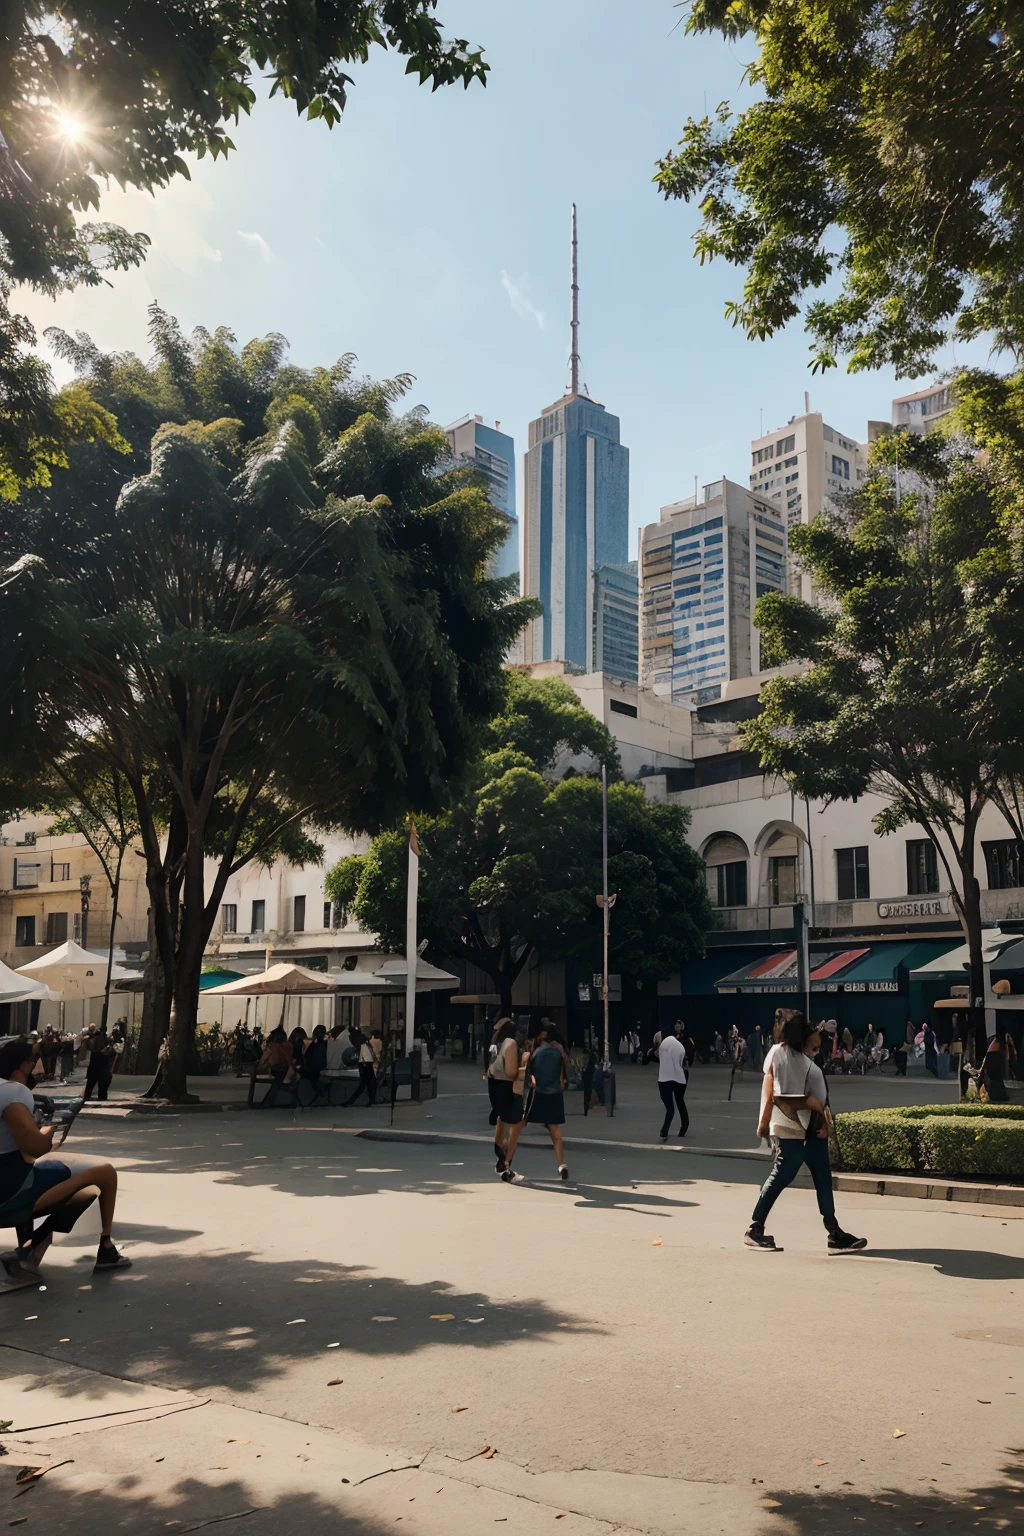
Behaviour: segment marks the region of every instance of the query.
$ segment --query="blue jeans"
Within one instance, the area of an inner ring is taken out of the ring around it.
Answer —
[[[774,1204],[783,1190],[790,1185],[805,1162],[813,1179],[819,1209],[826,1227],[830,1231],[836,1227],[836,1221],[827,1138],[815,1138],[808,1142],[795,1139],[779,1139],[772,1169],[762,1188],[754,1209],[751,1221],[753,1227],[763,1227]]]

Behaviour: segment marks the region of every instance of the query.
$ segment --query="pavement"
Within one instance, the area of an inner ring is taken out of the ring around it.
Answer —
[[[0,1296],[0,1417],[12,1419],[0,1480],[7,1521],[41,1533],[182,1533],[225,1523],[244,1536],[291,1532],[378,1536],[399,1524],[424,1536],[473,1536],[502,1522],[513,1532],[651,1533],[655,1536],[820,1536],[828,1533],[1021,1529],[1024,1512],[1024,1211],[839,1194],[840,1219],[871,1243],[863,1256],[828,1257],[812,1193],[794,1187],[778,1203],[771,1227],[784,1252],[766,1256],[740,1244],[764,1164],[745,1158],[628,1144],[657,1129],[652,1073],[625,1067],[617,1116],[580,1120],[567,1185],[558,1181],[550,1148],[527,1145],[519,1162],[528,1182],[513,1188],[496,1180],[486,1145],[471,1141],[379,1142],[354,1133],[387,1122],[384,1110],[81,1117],[65,1150],[84,1160],[111,1157],[122,1173],[116,1232],[135,1262],[131,1272],[92,1277],[95,1212],[52,1248],[38,1289]],[[446,1065],[434,1103],[398,1108],[405,1130],[487,1136],[485,1095],[470,1066]],[[727,1103],[728,1073],[692,1078],[693,1136],[749,1146],[754,1082]],[[930,1093],[913,1079],[851,1094]],[[28,1487],[14,1482],[21,1466],[53,1468]]]

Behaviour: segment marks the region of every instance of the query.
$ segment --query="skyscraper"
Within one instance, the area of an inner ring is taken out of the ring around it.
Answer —
[[[590,671],[603,673],[622,681],[636,683],[638,679],[639,622],[638,563],[634,561],[627,564],[599,563],[595,570],[592,643]]]
[[[544,615],[532,623],[526,637],[526,660],[563,660],[585,671],[595,670],[593,650],[598,566],[605,564],[624,566],[628,561],[629,450],[620,443],[620,422],[580,386],[576,216],[575,204],[572,215],[572,278],[570,383],[568,392],[531,422],[525,464],[525,503],[522,580],[524,593],[541,599]]]
[[[480,415],[467,415],[448,427],[446,432],[454,453],[482,473],[488,482],[489,497],[495,508],[507,516],[510,522],[508,536],[496,557],[494,575],[504,577],[518,573],[520,568],[518,520],[516,514],[515,467],[515,450],[513,437],[499,431],[500,423],[488,428]]]
[[[661,520],[640,530],[641,603],[640,682],[674,701],[709,702],[719,697],[723,681],[749,676],[760,670],[759,632],[752,620],[757,599],[769,592],[785,592],[787,540],[784,515],[778,507],[725,479],[705,485],[701,494],[661,508]]]

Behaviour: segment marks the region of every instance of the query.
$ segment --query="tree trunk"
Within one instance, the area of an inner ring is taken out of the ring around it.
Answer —
[[[965,1058],[969,1054],[972,1064],[978,1067],[982,1065],[988,1042],[985,1018],[985,986],[980,895],[980,884],[974,876],[965,874],[963,904],[964,922],[969,950],[969,984],[970,988],[968,1038],[965,1044]]]
[[[112,970],[117,918],[119,894],[124,848],[119,847],[114,876],[111,886],[112,911],[108,937],[108,951],[105,984],[101,1014],[101,1031],[106,1031],[108,1022]]]
[[[143,1011],[136,1057],[136,1071],[141,1074],[157,1073],[159,1061],[159,1048],[168,1031],[170,1016],[170,995],[156,937],[154,917],[151,906],[148,923],[148,957],[145,974]]]
[[[512,979],[506,975],[501,975],[496,978],[499,995],[499,1007],[501,1016],[512,1017]]]

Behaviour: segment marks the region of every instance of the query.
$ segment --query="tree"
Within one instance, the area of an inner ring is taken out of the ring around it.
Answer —
[[[185,1096],[185,1062],[194,1029],[202,958],[228,878],[247,862],[283,849],[298,860],[317,856],[316,830],[334,825],[374,832],[412,810],[440,810],[476,754],[480,729],[503,697],[503,654],[537,605],[511,599],[511,583],[486,578],[486,561],[506,535],[505,523],[464,469],[452,466],[447,437],[416,413],[394,420],[378,386],[375,415],[365,411],[329,445],[319,417],[317,442],[329,450],[311,465],[306,434],[292,417],[246,444],[242,421],[168,425],[155,434],[150,467],[113,496],[96,494],[110,466],[76,483],[74,463],[49,493],[37,495],[5,535],[10,562],[0,585],[0,776],[28,787],[86,739],[91,753],[129,784],[138,820],[167,1014],[160,1029],[170,1037],[165,1086],[174,1098]],[[195,354],[185,347],[175,381],[164,357],[159,383],[197,404]],[[344,419],[346,384],[338,383],[338,409]]]
[[[915,825],[933,846],[969,946],[971,998],[984,996],[980,886],[976,868],[978,820],[986,804],[1006,805],[1005,786],[1021,761],[1020,671],[1002,665],[1008,650],[1024,655],[1024,587],[1019,550],[1001,515],[990,469],[973,450],[901,433],[882,439],[875,449],[875,472],[841,508],[791,532],[792,544],[823,597],[819,606],[776,593],[759,601],[756,619],[778,659],[810,663],[799,676],[772,678],[762,689],[763,713],[743,727],[744,744],[759,753],[764,769],[782,775],[799,794],[827,801],[856,799],[870,790],[888,802],[874,823],[882,835]],[[974,1010],[975,1051],[985,1049],[984,1012]],[[1006,576],[1019,572],[1009,605],[1002,602]]]
[[[451,810],[417,821],[420,848],[419,931],[443,957],[475,965],[492,979],[503,1012],[511,1012],[513,985],[531,957],[597,960],[602,923],[593,898],[601,886],[601,783],[593,774],[576,772],[570,757],[604,763],[617,775],[617,749],[605,726],[584,709],[570,686],[559,679],[534,680],[512,672],[505,703],[486,732],[485,749],[466,793]],[[610,882],[619,893],[612,928],[612,962],[630,974],[656,980],[703,950],[702,932],[711,924],[701,862],[685,840],[688,812],[647,801],[641,788],[617,782],[609,790]],[[367,853],[344,858],[328,875],[326,894],[346,907],[388,949],[405,952],[406,834],[391,830],[376,837]]]
[[[29,351],[35,339],[31,324],[8,307],[12,285],[26,284],[50,297],[78,285],[100,285],[105,270],[124,270],[144,260],[148,236],[81,217],[98,208],[102,182],[153,190],[190,173],[184,155],[223,157],[234,149],[226,127],[255,106],[254,76],[293,102],[299,113],[334,127],[345,108],[352,66],[366,62],[375,47],[395,52],[406,60],[406,71],[433,87],[487,80],[481,51],[459,38],[446,39],[435,15],[436,0],[333,0],[329,3],[286,5],[265,0],[150,0],[135,6],[97,6],[93,0],[14,0],[5,7],[0,49],[3,89],[0,99],[0,394],[5,406],[0,429],[0,494],[9,495],[21,484],[46,484],[50,466],[62,463],[69,443],[89,438],[93,427],[51,391],[49,369]]]
[[[688,122],[679,147],[659,161],[656,180],[665,196],[698,201],[703,219],[694,243],[701,262],[720,256],[746,272],[742,298],[727,305],[727,315],[752,338],[772,335],[797,315],[806,296],[830,288],[805,310],[814,369],[830,368],[844,354],[852,371],[892,364],[901,376],[923,374],[945,339],[992,333],[998,346],[1024,356],[1024,159],[1020,151],[1020,114],[1024,91],[1024,27],[1020,9],[1001,0],[933,0],[923,7],[898,0],[798,0],[692,0],[687,28],[754,42],[758,53],[745,74],[761,98],[737,116],[723,103],[714,115]]]

